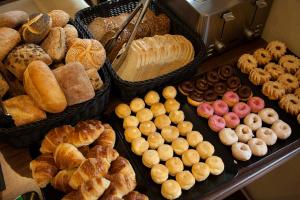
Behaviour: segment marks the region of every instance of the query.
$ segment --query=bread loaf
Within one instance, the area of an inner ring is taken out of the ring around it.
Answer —
[[[17,96],[4,101],[3,104],[7,111],[12,117],[16,126],[19,126],[31,123],[37,121],[42,120],[47,118],[46,113],[40,109],[30,97],[26,95],[20,95],[22,96]]]
[[[95,68],[91,68],[86,70],[87,76],[88,76],[91,83],[94,89],[94,90],[98,90],[102,88],[103,84],[103,82],[98,72]]]
[[[0,27],[4,27],[15,28],[25,23],[29,18],[28,14],[26,12],[22,11],[10,11],[0,14]]]
[[[68,22],[70,18],[69,14],[62,10],[53,10],[48,13],[49,17],[50,16],[52,20],[52,27],[64,27]]]
[[[67,50],[71,47],[72,43],[72,40],[76,38],[78,38],[78,32],[77,30],[73,25],[67,24],[64,28],[66,36],[66,44]]]
[[[52,59],[54,62],[58,62],[62,61],[65,57],[66,49],[66,35],[64,29],[60,27],[54,27],[56,28],[51,28],[51,29],[48,35],[41,45],[41,46],[48,54]]]
[[[0,72],[0,98],[2,98],[6,93],[9,89],[9,85],[8,84]]]
[[[73,105],[81,103],[91,99],[95,96],[95,93],[93,87],[89,78],[84,68],[79,62],[74,62],[76,63],[70,63],[63,66],[55,69],[53,72],[66,97],[68,105]]]
[[[2,62],[3,60],[7,55],[21,40],[20,34],[15,30],[10,28],[5,27],[1,27],[3,28],[0,28],[0,61]]]
[[[44,62],[40,61],[32,61],[28,66],[24,74],[24,86],[25,90],[32,98],[38,105],[40,107],[44,110],[51,113],[58,113],[63,111],[67,107],[67,102],[65,96],[56,79],[54,75],[48,66]]]

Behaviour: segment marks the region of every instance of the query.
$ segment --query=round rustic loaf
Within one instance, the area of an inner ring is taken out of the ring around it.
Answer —
[[[47,14],[52,18],[52,27],[64,27],[68,22],[70,18],[69,14],[62,10],[53,10]]]

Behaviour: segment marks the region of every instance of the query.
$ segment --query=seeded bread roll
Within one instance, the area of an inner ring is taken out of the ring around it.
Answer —
[[[0,28],[0,61],[2,62],[7,55],[21,40],[20,34],[15,30],[10,28],[5,27],[1,27],[3,28]]]
[[[28,14],[26,12],[22,11],[10,11],[0,14],[0,27],[4,27],[15,28],[21,25],[26,22],[29,18]]]
[[[62,10],[53,10],[47,14],[51,17],[52,21],[52,27],[64,27],[68,22],[70,18],[69,14]]]

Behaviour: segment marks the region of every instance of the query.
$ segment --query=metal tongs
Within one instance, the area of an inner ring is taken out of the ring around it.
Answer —
[[[119,69],[125,60],[127,56],[129,48],[135,37],[137,32],[137,29],[145,14],[149,5],[152,0],[140,0],[139,4],[137,6],[134,10],[129,16],[126,20],[121,26],[120,28],[108,42],[106,43],[105,48],[105,49],[108,55],[109,54],[115,45],[119,36],[140,10],[142,11],[139,14],[138,18],[134,26],[134,28],[127,43],[126,44],[125,48],[122,48],[122,49],[118,54],[112,63],[113,68],[116,72]]]

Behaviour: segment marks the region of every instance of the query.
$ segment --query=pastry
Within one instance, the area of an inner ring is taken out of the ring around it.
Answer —
[[[65,95],[67,102],[69,106],[81,103],[89,100],[93,98],[95,95],[94,89],[86,73],[84,68],[81,64],[77,62],[78,63],[70,63],[60,67],[52,71],[54,75]]]
[[[68,185],[69,181],[75,170],[73,169],[69,170],[63,170],[59,171],[53,179],[52,178],[51,184],[55,189],[61,191],[65,193],[71,192],[72,190],[72,188]]]
[[[233,70],[232,66],[228,65],[224,65],[218,68],[218,74],[220,78],[220,79],[225,80],[226,80],[233,75]]]
[[[70,24],[66,24],[63,28],[65,32],[66,38],[66,45],[67,51],[71,46],[73,42],[72,41],[72,40],[79,37],[78,35],[78,31],[77,30],[74,26]]]
[[[145,101],[144,103],[143,99],[139,98],[137,98],[133,99],[130,103],[130,107],[132,111],[132,112],[136,113],[144,108],[145,108]]]
[[[257,63],[258,65],[257,61],[254,56],[253,56],[249,54],[243,54],[239,59],[237,64],[238,68],[242,71],[240,72],[248,74],[254,69],[257,68]]]
[[[134,139],[139,138],[141,137],[141,133],[139,129],[136,127],[129,127],[127,128],[126,128],[124,133],[125,137],[125,140],[130,143],[134,140]]]
[[[6,94],[9,89],[9,86],[7,82],[4,78],[0,72],[0,96],[1,98]]]
[[[151,168],[155,165],[159,164],[160,160],[158,152],[155,150],[148,150],[144,152],[142,156],[142,162],[146,167]]]
[[[119,153],[114,149],[110,146],[95,145],[91,149],[90,148],[86,154],[86,157],[89,158],[94,158],[99,159],[103,158],[107,160],[110,163],[114,161],[119,157]]]
[[[274,109],[270,108],[263,108],[265,109],[261,110],[258,114],[260,118],[261,118],[264,123],[272,125],[270,124],[272,124],[279,119],[279,115],[278,114]]]
[[[67,105],[67,101],[65,96],[54,75],[48,66],[42,61],[32,61],[28,66],[24,74],[24,86],[25,90],[30,97],[36,102],[39,107],[48,112],[53,113],[57,113],[61,112],[65,109]]]
[[[245,85],[244,85],[240,87],[237,92],[239,96],[242,101],[246,101],[251,97],[252,97],[253,94],[251,88],[249,86]]]
[[[239,102],[239,97],[237,93],[230,91],[226,92],[223,96],[222,99],[229,107],[233,107],[235,104]]]
[[[269,51],[263,48],[260,48],[256,50],[253,54],[254,57],[257,61],[258,65],[265,65],[271,61],[272,57]]]
[[[271,75],[266,71],[265,70],[260,68],[255,68],[257,69],[253,69],[250,73],[249,76],[249,80],[255,85],[263,85],[263,84],[271,79]]]
[[[238,115],[233,112],[229,112],[227,113],[223,116],[223,117],[225,121],[227,129],[228,128],[236,128],[240,123],[240,119]]]
[[[149,200],[148,196],[147,196],[136,191],[133,191],[131,192],[122,198],[125,200]]]
[[[189,94],[187,98],[187,102],[191,105],[196,107],[200,105],[204,100],[204,95],[203,93],[199,93],[198,89],[197,91],[196,89],[195,91]]]
[[[166,111],[169,113],[176,110],[179,110],[180,106],[180,103],[174,99],[167,99],[164,104]]]
[[[182,189],[184,190],[188,190],[192,188],[195,184],[195,179],[191,172],[187,170],[180,172],[176,174],[176,180],[179,184],[181,188]]]
[[[173,98],[174,100],[177,94],[177,91],[175,87],[171,86],[168,86],[164,88],[162,92],[163,97],[166,99]]]
[[[104,128],[103,134],[102,132],[99,137],[94,141],[94,145],[108,146],[112,148],[114,147],[116,140],[116,134],[112,127],[108,124],[104,123],[106,124],[103,124]]]
[[[119,104],[115,109],[115,113],[118,117],[123,119],[131,114],[131,110],[129,106],[127,104],[123,103]]]
[[[246,143],[253,137],[254,137],[253,131],[252,130],[249,126],[242,124],[241,124],[236,127],[235,132],[236,133],[238,137],[238,141],[241,142]]]
[[[144,108],[140,110],[136,113],[136,116],[140,123],[142,123],[147,121],[151,121],[153,117],[153,114],[150,109],[146,108]]]
[[[245,103],[244,102],[240,102],[236,104],[235,104],[232,110],[233,112],[239,116],[239,118],[243,118],[247,116],[250,112],[251,110],[249,106]]]
[[[110,185],[111,182],[105,178],[103,177],[94,177],[85,182],[81,185],[78,191],[78,198],[80,199],[84,199],[95,200],[99,199]]]
[[[201,159],[205,159],[204,160],[213,155],[215,151],[214,147],[211,143],[207,141],[202,141],[204,142],[201,142],[197,145],[196,150],[197,150],[199,154]]]
[[[263,109],[264,109],[265,105],[265,103],[263,99],[259,97],[251,97],[247,102],[247,104],[250,108],[252,113],[257,113]]]
[[[293,115],[298,115],[300,112],[300,101],[299,97],[296,96],[292,94],[288,94],[284,96],[283,96],[279,102],[279,106],[288,113],[292,114]]]
[[[298,88],[299,87],[299,83],[297,78],[294,76],[290,74],[284,74],[280,76],[279,77],[277,81],[282,84],[287,92],[291,92]]]
[[[271,79],[273,80],[277,80],[277,78],[281,75],[285,73],[285,71],[283,67],[274,63],[270,62],[272,63],[267,63],[269,64],[265,65],[264,70],[270,74],[271,75]]]
[[[166,112],[164,105],[161,103],[156,103],[152,105],[150,109],[152,112],[154,117],[156,117],[160,115],[164,115]]]
[[[226,123],[223,117],[221,117],[217,115],[214,115],[210,117],[208,121],[208,124],[211,130],[215,131],[213,132],[218,132],[225,128],[226,124]]]
[[[3,104],[7,112],[11,115],[16,126],[26,125],[27,124],[41,120],[46,119],[47,117],[45,112],[39,108],[36,104],[29,96],[25,95],[21,95],[5,100]]]
[[[123,123],[123,128],[125,129],[129,127],[138,127],[139,123],[139,120],[134,116],[130,116],[132,115],[125,117]]]
[[[178,89],[183,95],[187,96],[194,91],[195,87],[193,82],[191,81],[186,81],[182,82],[178,87]]]
[[[217,156],[211,156],[207,158],[205,162],[209,167],[210,171],[211,174],[215,175],[219,175],[223,172],[225,167],[223,162],[221,158]]]
[[[145,103],[149,106],[151,106],[156,103],[159,103],[160,99],[160,97],[158,93],[154,91],[149,91],[145,96],[144,101],[145,99]]]
[[[247,115],[244,119],[244,124],[251,128],[254,132],[255,131],[260,128],[262,127],[262,120],[259,115],[254,113],[251,113]]]
[[[28,14],[26,12],[17,10],[13,10],[15,11],[11,11],[5,12],[0,14],[0,27],[16,28],[25,23],[29,18]]]
[[[0,44],[1,48],[0,53],[0,62],[2,62],[7,55],[21,40],[20,34],[16,30],[9,28],[5,27],[1,27],[0,30]]]
[[[161,135],[164,139],[165,141],[170,143],[171,142],[178,138],[179,136],[179,131],[177,127],[173,126],[168,126],[164,127],[161,131]]]
[[[63,27],[68,23],[70,18],[69,14],[62,10],[53,10],[48,13],[48,15],[51,17],[52,21],[52,27]]]
[[[219,80],[218,72],[216,71],[210,71],[206,73],[206,79],[208,82],[208,84],[212,86],[219,82],[220,78]]]
[[[208,82],[205,77],[201,78],[200,78],[196,80],[194,84],[195,84],[196,89],[198,89],[198,91],[202,91],[203,92],[209,89],[209,85]]]
[[[172,141],[172,147],[174,151],[177,155],[182,155],[187,149],[188,151],[189,145],[186,139],[182,138],[178,138]]]
[[[192,132],[188,132],[186,136],[188,143],[191,147],[196,147],[199,143],[203,141],[203,137],[201,133],[197,131],[190,131]]]
[[[263,128],[259,128],[256,132],[256,137],[262,139],[266,144],[266,145],[270,146],[275,144],[277,140],[277,136],[275,132],[271,129],[270,128],[262,127]]]
[[[178,129],[181,136],[186,136],[187,133],[192,131],[193,127],[193,124],[191,122],[187,121],[181,121],[183,122],[179,122],[177,126]]]
[[[140,122],[139,128],[140,132],[144,135],[147,136],[152,133],[156,132],[156,128],[155,124],[151,121],[146,121],[141,123]]]
[[[276,121],[272,124],[271,129],[274,131],[278,138],[283,140],[288,138],[291,135],[292,131],[291,127],[285,122],[281,120],[278,120]]]
[[[180,197],[182,193],[180,185],[174,180],[168,180],[164,182],[163,183],[161,189],[161,193],[164,198],[169,199],[176,199]]]
[[[46,37],[52,26],[52,20],[50,16],[48,14],[44,13],[41,13],[37,14],[31,15],[28,22],[22,25],[22,27],[20,31],[23,41],[27,43],[32,43],[37,44],[39,43]]]
[[[248,141],[248,144],[251,150],[253,155],[256,156],[261,157],[267,154],[268,150],[266,143],[261,139],[257,138],[253,138]]]
[[[166,161],[172,158],[173,156],[173,149],[170,145],[166,144],[162,144],[158,147],[157,151],[159,155],[161,161]]]
[[[160,145],[164,144],[164,140],[162,136],[160,136],[162,135],[156,132],[152,133],[151,132],[148,136],[147,140],[149,144],[149,148],[152,149],[157,149]]]
[[[230,128],[225,128],[219,132],[219,138],[221,142],[225,145],[230,146],[237,142],[238,142],[238,137],[234,130]]]
[[[300,83],[300,67],[295,74],[295,75]]]
[[[65,59],[66,63],[76,62],[80,62],[85,68],[85,69],[94,68],[98,70],[102,67],[105,61],[106,57],[105,49],[104,48],[101,44],[101,43],[96,40],[92,39],[76,39],[68,51]]]
[[[163,114],[164,115],[160,115],[155,118],[154,122],[157,128],[159,129],[163,129],[165,127],[170,125],[171,123],[170,119],[167,115]]]
[[[48,65],[49,65],[53,62],[51,58],[40,46],[33,44],[24,44],[17,47],[10,52],[6,59],[5,64],[6,68],[13,74],[21,81],[23,81],[23,76],[26,69],[29,64],[33,61],[38,60],[42,61]]]
[[[231,77],[227,79],[226,84],[229,90],[233,91],[237,91],[238,89],[241,85],[241,81],[239,77],[235,76],[231,76]]]
[[[208,103],[204,103],[200,104],[197,108],[197,114],[200,116],[208,119],[209,118],[214,114],[214,109],[212,105]]]
[[[250,149],[249,145],[239,142],[236,143],[231,146],[232,154],[236,159],[242,161],[246,161],[250,159],[252,155],[251,149]]]
[[[137,155],[141,156],[144,152],[148,150],[149,146],[149,144],[144,138],[140,137],[141,138],[137,138],[132,141],[131,146],[132,151]]]
[[[184,112],[180,110],[175,110],[177,111],[173,111],[169,113],[169,117],[172,123],[176,124],[180,124],[179,123],[184,121],[185,115],[184,117]]]
[[[197,163],[192,166],[192,170],[191,170],[193,175],[198,182],[203,181],[207,179],[210,173],[210,169],[208,165],[206,163],[200,162],[198,163]]]
[[[183,163],[185,166],[190,167],[194,164],[198,163],[200,161],[200,157],[198,152],[194,149],[189,149],[185,151],[182,155],[182,159]]]
[[[213,88],[213,89],[218,96],[223,96],[226,91],[227,91],[227,88],[226,83],[222,82],[219,82],[215,84]]]
[[[218,96],[217,93],[212,90],[208,90],[204,92],[204,99],[205,101],[210,102],[217,100]]]
[[[294,91],[294,95],[298,97],[299,99],[300,97],[300,88],[298,88]]]
[[[183,163],[180,158],[176,157],[173,157],[168,160],[167,160],[165,164],[169,171],[169,173],[171,176],[175,176],[178,173],[182,171],[183,171],[184,167]]]
[[[280,41],[274,40],[276,41],[273,41],[269,42],[266,48],[271,54],[274,59],[277,60],[285,54],[287,50],[286,44]]]
[[[293,74],[297,73],[296,72],[300,67],[300,59],[295,56],[291,55],[285,55],[281,57],[279,61],[279,65],[280,65],[284,68],[286,72]]]
[[[41,46],[51,58],[54,62],[60,62],[65,58],[66,48],[66,35],[64,29],[60,27],[54,27],[56,28],[51,28],[48,35],[42,43]]]
[[[168,169],[165,165],[159,164],[154,165],[151,169],[151,172],[150,172],[152,180],[156,183],[158,184],[162,184],[164,182],[168,179],[169,170]]]
[[[277,100],[283,98],[281,97],[285,95],[285,88],[283,84],[279,82],[275,81],[269,81],[265,83],[262,88],[262,93],[266,96],[271,100]]]
[[[222,100],[217,100],[215,101],[214,101],[212,105],[213,105],[214,111],[215,114],[221,116],[226,115],[224,114],[228,113],[229,109],[228,105]]]

